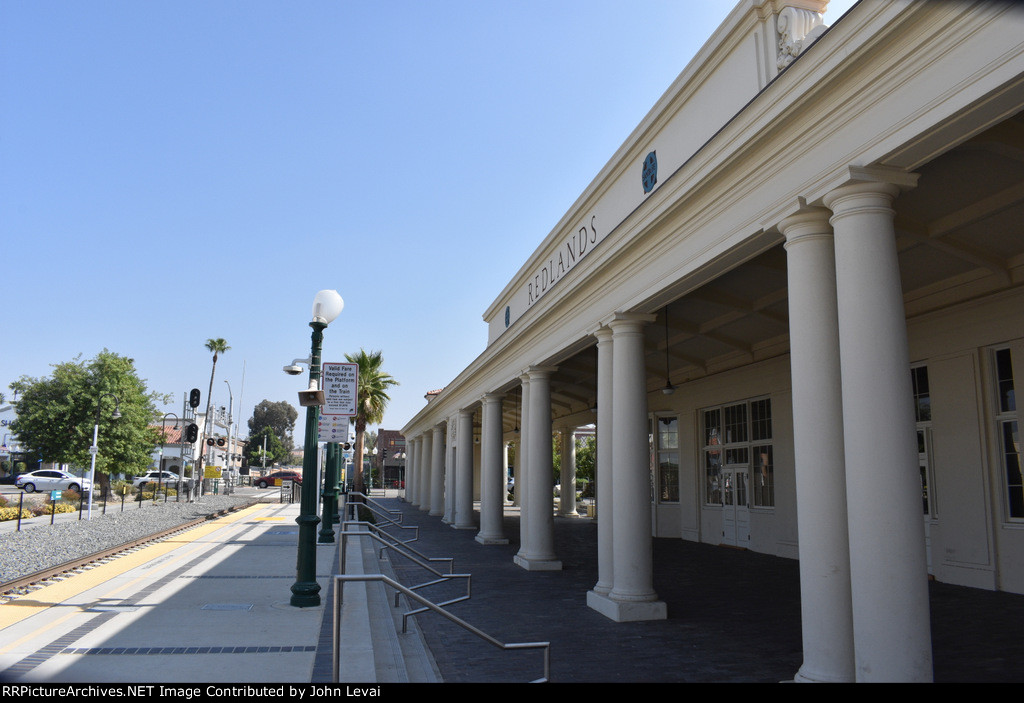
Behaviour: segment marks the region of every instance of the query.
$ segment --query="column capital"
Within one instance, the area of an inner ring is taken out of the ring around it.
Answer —
[[[543,366],[539,365],[537,366],[532,366],[526,369],[526,375],[531,379],[549,378],[553,373],[557,371],[557,366]]]
[[[502,393],[495,392],[484,394],[481,398],[481,404],[487,404],[502,403],[504,399],[506,394]]]
[[[809,207],[785,218],[777,224],[779,231],[785,236],[786,240],[784,247],[787,249],[795,242],[819,238],[832,238],[833,234],[829,221],[833,211],[823,207]]]

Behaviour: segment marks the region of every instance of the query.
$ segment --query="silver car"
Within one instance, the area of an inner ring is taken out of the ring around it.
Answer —
[[[53,469],[42,469],[23,474],[17,477],[15,485],[29,494],[36,491],[67,490],[72,490],[76,492],[90,492],[91,484],[89,478],[80,478],[66,471]]]

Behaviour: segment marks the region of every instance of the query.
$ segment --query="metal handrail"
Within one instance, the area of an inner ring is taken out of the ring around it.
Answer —
[[[383,531],[384,528],[380,526],[373,526],[384,534],[390,536],[398,542],[402,544],[408,544],[419,540],[419,525],[414,525],[408,526],[392,519],[368,506],[367,507],[372,513],[380,517],[389,523],[388,527],[395,526],[402,530],[413,530],[415,535],[411,540],[401,540]],[[366,505],[362,503],[354,503],[346,500],[340,512],[343,518],[347,516],[346,522],[360,522],[357,517],[355,506]],[[383,554],[381,553],[378,558],[382,558]],[[348,511],[350,506],[352,506],[352,510]]]
[[[342,529],[341,534],[341,547],[340,562],[342,574],[345,574],[346,568],[347,537],[352,536],[362,537],[367,536],[381,543],[396,549],[400,554],[439,577],[438,579],[407,587],[411,590],[416,590],[443,583],[452,579],[466,579],[466,594],[440,603],[437,605],[446,606],[470,599],[472,595],[472,589],[471,574],[444,574],[432,568],[429,564],[422,562],[409,554],[403,553],[403,549],[394,545],[387,545],[381,537],[369,531],[358,532]],[[425,611],[422,609],[405,612],[403,616],[402,633],[407,632],[408,617]],[[345,525],[361,525],[373,527],[367,523],[346,522]],[[399,607],[398,596],[396,592],[395,607]],[[449,558],[437,558],[438,562],[451,559]]]
[[[351,581],[380,581],[420,603],[427,609],[431,610],[502,650],[543,649],[543,678],[535,680],[532,683],[541,683],[548,682],[550,677],[550,642],[512,643],[503,643],[491,636],[439,607],[403,585],[382,574],[346,575],[334,575],[336,596],[333,606],[333,654],[332,681],[336,683],[340,681],[340,639],[341,615],[344,596],[344,584]]]
[[[358,496],[363,498],[362,503],[354,503],[355,504],[362,504],[366,506],[375,513],[382,516],[386,515],[397,515],[399,519],[395,520],[389,518],[390,522],[402,523],[404,519],[404,513],[400,510],[395,510],[389,509],[376,501],[372,500],[368,494],[355,492],[347,492],[346,496]],[[376,510],[369,506],[376,506]],[[351,500],[347,500],[348,503],[353,503]]]
[[[347,531],[347,526],[359,526],[368,527],[380,537],[378,540],[382,545],[377,558],[383,558],[383,553],[385,549],[393,548],[401,550],[402,548],[417,555],[422,559],[431,562],[441,562],[445,561],[449,562],[449,574],[452,573],[454,566],[454,557],[429,557],[408,545],[411,543],[401,540],[387,532],[378,526],[367,522],[355,520],[345,520],[341,525],[341,532]],[[383,536],[394,540],[394,544],[390,544],[384,541]],[[418,529],[416,526],[410,527],[407,526],[403,529]],[[401,549],[396,545],[402,545]],[[438,571],[434,573],[441,575]]]

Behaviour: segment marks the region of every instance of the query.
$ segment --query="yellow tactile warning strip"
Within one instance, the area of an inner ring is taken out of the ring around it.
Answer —
[[[135,552],[44,587],[0,605],[0,631],[29,617],[61,603],[83,592],[180,547],[183,542],[192,542],[228,525],[251,518],[254,513],[267,507],[260,505],[254,505],[229,515],[194,528],[178,536],[148,545]],[[165,568],[188,556],[190,552],[160,566]],[[131,584],[125,584],[119,591]]]

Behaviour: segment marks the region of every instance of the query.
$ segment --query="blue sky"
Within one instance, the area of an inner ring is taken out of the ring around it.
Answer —
[[[227,406],[229,381],[242,422],[261,399],[295,401],[303,382],[282,373],[282,366],[309,353],[311,304],[318,289],[338,289],[346,308],[325,333],[323,361],[337,361],[360,348],[383,351],[386,369],[399,381],[383,426],[397,430],[424,405],[424,392],[444,386],[484,349],[487,332],[482,313],[734,6],[732,0],[517,0],[262,1],[190,0],[0,0],[0,389],[21,376],[48,376],[54,363],[93,356],[104,348],[132,357],[151,389],[176,396],[165,411],[180,413],[182,394],[194,386],[206,393],[211,365],[204,340],[224,337],[232,348],[219,362],[213,400]],[[833,0],[825,22],[834,22],[853,0]]]

